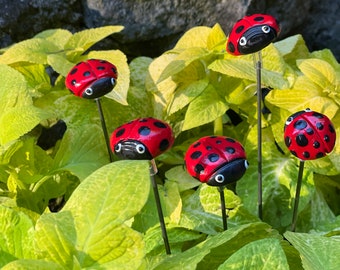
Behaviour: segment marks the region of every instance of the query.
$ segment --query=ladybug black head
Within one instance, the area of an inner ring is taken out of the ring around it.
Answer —
[[[88,87],[86,88],[82,94],[82,96],[83,98],[92,99],[98,98],[103,96],[112,91],[116,83],[116,82],[115,78],[111,77],[106,77],[99,79],[94,82]]]
[[[152,160],[153,158],[146,146],[142,143],[136,140],[128,140],[124,141],[121,141],[114,146],[114,151],[116,155],[122,159],[139,160]]]
[[[207,183],[208,185],[215,186],[224,186],[228,184],[233,183],[239,180],[244,174],[249,165],[248,161],[245,159],[237,159],[223,165],[223,166],[216,170],[217,171],[213,174],[212,174]]]
[[[238,45],[238,51],[242,54],[247,54],[254,53],[261,50],[267,46],[277,37],[277,33],[275,29],[265,24],[264,25],[260,25],[249,28],[246,32],[245,31],[240,39],[239,38]]]

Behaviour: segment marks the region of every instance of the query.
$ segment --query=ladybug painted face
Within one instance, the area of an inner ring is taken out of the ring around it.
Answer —
[[[205,136],[193,143],[188,149],[185,155],[185,165],[187,170],[190,175],[202,182],[212,186],[223,186],[238,181],[244,174],[248,167],[248,163],[246,159],[246,155],[243,146],[238,142],[231,138],[222,136]]]
[[[335,146],[336,135],[334,127],[328,117],[320,113],[308,110],[296,112],[288,118],[284,127],[284,139],[286,145],[292,154],[302,160],[312,160],[320,158],[331,152]]]
[[[255,14],[250,16],[246,16],[235,23],[232,29],[228,39],[227,46],[227,52],[233,55],[241,55],[250,54],[261,50],[270,44],[276,38],[280,31],[279,25],[275,18],[269,15],[261,14]]]
[[[75,95],[81,97],[89,99],[94,99],[103,96],[111,91],[114,87],[118,76],[116,67],[108,61],[95,59],[91,59],[79,63],[73,67],[66,77],[65,83],[67,88]]]
[[[164,152],[170,148],[174,141],[174,136],[171,127],[166,123],[160,120],[151,117],[149,118],[141,118],[134,120],[119,127],[112,133],[110,141],[112,151],[118,156],[123,159],[142,160],[151,160]]]

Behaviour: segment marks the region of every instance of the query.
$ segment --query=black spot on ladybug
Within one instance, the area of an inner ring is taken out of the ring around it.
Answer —
[[[299,120],[294,123],[294,127],[299,130],[305,129],[307,126],[307,122],[305,120],[301,119]]]
[[[313,144],[313,146],[316,150],[317,149],[320,147],[320,143],[317,141],[316,140]]]
[[[116,134],[116,137],[118,137],[122,136],[125,132],[125,128],[121,128],[123,129],[118,130]]]
[[[231,138],[227,137],[229,138],[226,138],[227,141],[233,143],[235,143],[235,140]]]
[[[204,168],[203,165],[199,164],[195,165],[194,169],[196,173],[200,174],[203,170],[204,172]]]
[[[166,151],[164,150],[168,149],[169,145],[170,145],[169,140],[165,139],[164,139],[160,142],[159,149],[162,151]]]
[[[331,133],[335,133],[335,131],[333,125],[329,124],[329,130]]]
[[[309,127],[309,128],[306,129],[307,134],[309,135],[313,135],[314,134],[314,130],[313,129]]]
[[[293,154],[294,156],[298,156],[297,155],[295,151],[290,151],[292,155]]]
[[[312,115],[317,118],[321,119],[325,117],[321,114],[316,112],[312,112],[314,113]]]
[[[208,158],[210,162],[215,162],[219,160],[219,155],[214,153],[210,154],[209,153]]]
[[[211,138],[216,138],[218,136],[213,135],[211,136],[209,137]]]
[[[236,52],[235,51],[235,47],[233,43],[232,42],[228,42],[228,50],[232,53]]]
[[[296,136],[296,142],[298,145],[303,147],[308,145],[308,140],[304,134],[300,134]]]
[[[143,136],[147,136],[149,135],[151,131],[149,127],[145,126],[143,126],[138,129],[138,134],[142,135]]]
[[[75,68],[73,69],[72,69],[70,73],[71,75],[75,74],[78,70],[79,69]]]
[[[291,138],[288,136],[286,137],[285,138],[285,143],[287,147],[291,147],[290,146],[292,142]]]
[[[138,121],[140,122],[147,122],[149,120],[145,118],[143,118]]]
[[[325,154],[321,152],[319,152],[318,154],[317,152],[316,158],[320,158],[324,156]]]
[[[235,29],[236,34],[237,33],[239,33],[243,31],[244,27],[243,25],[240,26]]]
[[[100,60],[100,63],[107,63],[107,61],[105,60]]]
[[[75,85],[76,84],[76,80],[72,80],[71,83],[73,85]]]
[[[88,71],[85,71],[83,74],[84,77],[87,77],[91,75],[92,74]]]
[[[156,121],[157,122],[152,123],[155,124],[153,125],[159,128],[167,128],[167,127],[164,123]]]
[[[232,147],[226,147],[225,150],[227,152],[230,154],[234,154],[235,153],[235,149]]]
[[[111,70],[115,73],[117,73],[117,69],[115,68],[111,68]]]
[[[306,158],[309,158],[310,157],[310,153],[308,152],[303,152],[303,156]]]
[[[324,136],[324,141],[327,142],[331,141],[330,140],[329,136],[327,135]]]
[[[105,70],[105,67],[103,66],[97,66],[96,69],[99,70]]]
[[[223,142],[219,140],[218,141],[217,139],[216,144],[221,144]]]
[[[324,126],[322,123],[318,122],[317,124],[316,122],[316,128],[319,130],[323,130]]]
[[[254,18],[254,21],[263,21],[264,19],[264,17],[262,16],[258,16]]]
[[[198,142],[194,144],[193,147],[194,148],[198,147],[198,146],[202,144],[199,142]]]
[[[210,146],[206,146],[206,150],[210,151],[211,149],[212,151],[212,147]]]
[[[198,159],[202,154],[202,152],[200,151],[196,151],[194,152],[189,156],[193,159]]]

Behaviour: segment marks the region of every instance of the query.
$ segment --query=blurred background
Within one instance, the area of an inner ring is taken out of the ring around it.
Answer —
[[[126,28],[121,33],[107,38],[98,45],[102,49],[120,49],[131,59],[140,55],[154,57],[173,47],[176,42],[183,33],[194,26],[212,26],[216,23],[220,24],[224,30],[228,34],[234,23],[245,15],[256,13],[266,13],[272,15],[278,19],[281,25],[280,39],[296,34],[302,34],[308,47],[312,51],[327,48],[331,50],[339,62],[340,59],[340,1],[328,0],[211,0],[204,1],[190,0],[48,0],[0,0],[1,11],[0,16],[0,47],[4,48],[14,43],[27,39],[44,30],[58,28],[63,28],[75,32],[85,29],[107,25],[122,25]]]

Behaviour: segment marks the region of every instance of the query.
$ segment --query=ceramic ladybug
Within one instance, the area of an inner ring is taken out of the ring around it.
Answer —
[[[111,91],[115,86],[118,74],[115,66],[109,62],[104,60],[90,59],[79,63],[73,67],[66,77],[65,83],[67,88],[75,95],[81,97],[89,99],[94,99],[103,96]]]
[[[241,55],[250,54],[261,50],[270,44],[278,35],[280,31],[279,25],[276,19],[270,15],[262,14],[253,14],[255,15],[246,16],[236,22],[232,29],[228,39],[226,51],[233,55]]]
[[[223,136],[205,136],[193,143],[188,149],[185,155],[185,165],[187,170],[190,175],[202,182],[212,186],[223,186],[237,181],[243,176],[248,166],[245,151],[242,145],[234,139]]]
[[[118,156],[123,159],[142,160],[151,160],[164,152],[170,148],[174,141],[174,136],[171,127],[166,123],[157,119],[149,117],[150,118],[139,118],[129,122],[119,127],[112,133],[110,141],[112,151]]]
[[[336,137],[336,133],[333,125],[327,116],[317,112],[306,109],[306,110],[297,112],[291,115],[287,120],[284,127],[284,139],[286,145],[292,154],[302,160],[311,160],[320,158],[331,152],[334,148]]]

